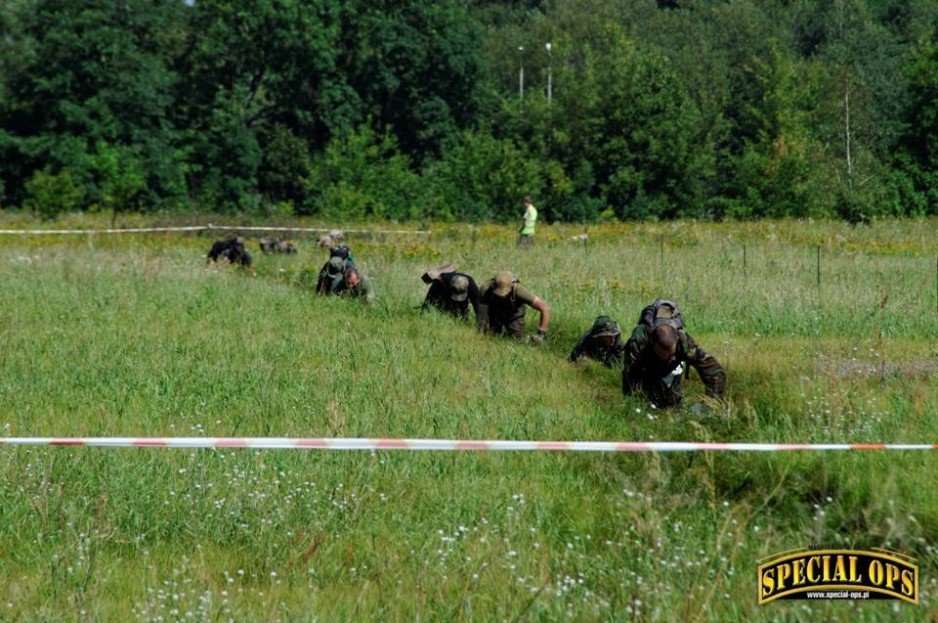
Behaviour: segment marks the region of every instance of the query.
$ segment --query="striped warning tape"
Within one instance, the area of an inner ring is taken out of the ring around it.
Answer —
[[[240,231],[267,231],[272,232],[276,231],[322,233],[327,233],[338,230],[344,233],[383,234],[402,234],[429,235],[431,232],[427,230],[393,230],[381,229],[375,230],[357,229],[331,228],[278,227],[246,226],[242,227],[236,226],[218,226],[210,225],[209,229],[217,230]]]
[[[283,227],[249,226],[221,226],[209,224],[210,225],[164,227],[130,228],[98,229],[38,229],[28,230],[0,229],[0,234],[17,235],[58,235],[81,234],[114,234],[137,233],[176,232],[209,231],[243,231],[278,232],[325,233],[338,230],[348,233],[381,234],[403,234],[428,235],[432,232],[425,230],[373,230],[330,228]]]
[[[181,226],[177,227],[159,227],[137,228],[99,229],[59,229],[25,230],[0,229],[0,234],[19,235],[57,235],[80,234],[111,234],[134,233],[174,232],[197,231],[202,231],[210,228],[204,226]]]
[[[733,452],[838,451],[863,450],[904,450],[909,451],[938,450],[938,444],[886,444],[882,443],[824,444],[723,443],[715,442],[545,441],[416,439],[390,438],[220,438],[186,437],[156,438],[104,437],[75,438],[0,438],[0,445],[19,446],[69,446],[189,448],[219,449],[224,448],[270,449],[363,450],[464,451],[557,451],[580,452],[685,452],[708,451]]]

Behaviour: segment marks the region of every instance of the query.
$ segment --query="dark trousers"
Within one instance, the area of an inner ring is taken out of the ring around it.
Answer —
[[[513,320],[505,324],[501,324],[490,321],[489,330],[496,335],[504,335],[519,340],[523,340],[525,336],[525,319],[522,317]]]

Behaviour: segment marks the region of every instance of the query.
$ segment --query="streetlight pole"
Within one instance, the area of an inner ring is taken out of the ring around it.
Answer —
[[[519,53],[519,99],[523,105],[524,83],[524,78],[523,55],[524,49],[523,45],[518,47]]]
[[[545,46],[549,57],[548,70],[547,93],[548,104],[550,105],[552,101],[552,43],[548,42]]]

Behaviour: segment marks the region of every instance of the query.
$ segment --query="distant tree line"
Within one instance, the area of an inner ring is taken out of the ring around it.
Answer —
[[[21,206],[47,217],[74,210],[106,211],[201,210],[340,218],[517,220],[523,195],[531,195],[547,220],[794,217],[836,216],[857,221],[888,215],[938,214],[938,4],[933,0],[617,0],[86,0],[6,0],[0,4],[0,206]]]

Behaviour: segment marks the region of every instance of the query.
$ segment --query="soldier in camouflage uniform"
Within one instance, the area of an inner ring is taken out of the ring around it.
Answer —
[[[259,245],[262,252],[266,254],[272,254],[276,253],[285,254],[293,254],[297,253],[296,247],[290,242],[282,238],[272,237],[260,238]]]
[[[657,299],[654,303],[643,310],[638,323],[625,347],[625,358],[622,380],[622,388],[625,395],[630,395],[639,388],[653,404],[659,407],[680,407],[683,401],[681,377],[688,365],[695,367],[706,388],[707,394],[721,399],[725,396],[726,372],[715,358],[704,351],[684,329],[680,313],[672,302]]]
[[[504,271],[497,274],[482,286],[480,298],[479,313],[481,317],[480,326],[484,331],[500,335],[506,335],[518,340],[524,340],[524,324],[526,307],[530,306],[540,312],[540,320],[536,336],[532,336],[531,341],[537,345],[546,340],[551,311],[548,303],[525,289],[514,274],[508,271]]]
[[[332,294],[338,286],[342,283],[346,269],[350,267],[355,267],[355,260],[347,246],[341,246],[330,249],[330,259],[324,264],[319,273],[316,288],[316,292],[320,294]]]
[[[333,294],[355,298],[360,298],[366,306],[370,306],[374,303],[375,297],[375,292],[370,279],[366,276],[359,273],[358,269],[354,266],[348,266],[344,271],[342,281],[330,292]]]
[[[216,241],[211,248],[207,255],[207,262],[217,262],[221,259],[226,259],[232,264],[237,264],[249,269],[252,265],[252,256],[245,248],[244,243],[244,239],[238,236],[232,236],[226,239]]]
[[[429,270],[422,275],[421,279],[430,286],[422,306],[424,310],[433,307],[461,319],[468,319],[468,309],[471,304],[478,325],[481,329],[480,321],[479,304],[480,292],[474,279],[465,273],[457,272],[456,268],[448,263],[437,268]]]
[[[620,326],[611,318],[603,315],[596,318],[593,325],[579,340],[569,355],[569,360],[575,363],[581,360],[594,360],[609,368],[614,366],[622,365],[625,348],[625,343],[622,338]]]

